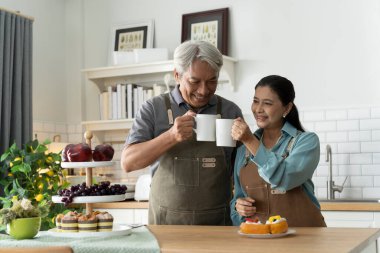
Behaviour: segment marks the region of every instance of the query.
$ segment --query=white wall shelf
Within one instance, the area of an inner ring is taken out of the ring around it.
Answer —
[[[163,61],[139,64],[95,68],[82,70],[86,74],[86,78],[96,84],[100,92],[106,91],[108,86],[114,86],[118,83],[137,83],[144,86],[148,86],[158,82],[163,83],[164,77],[167,73],[172,73],[174,68],[173,59],[168,61]],[[231,57],[223,56],[224,63],[221,72],[220,71],[219,83],[223,84],[226,83],[230,85],[232,90],[234,90],[235,74],[235,64],[237,60]]]

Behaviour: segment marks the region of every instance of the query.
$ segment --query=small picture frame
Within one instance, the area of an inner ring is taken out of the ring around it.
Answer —
[[[148,48],[153,48],[154,24],[154,20],[141,20],[143,21],[138,21],[115,25],[111,29],[109,57],[109,62],[111,62],[113,57],[113,52],[131,52],[135,49]]]
[[[228,55],[228,8],[221,8],[223,9],[218,9],[194,13],[191,13],[182,15],[182,32],[181,41],[193,40],[198,41],[198,40],[207,41],[216,46],[220,51],[224,55]]]

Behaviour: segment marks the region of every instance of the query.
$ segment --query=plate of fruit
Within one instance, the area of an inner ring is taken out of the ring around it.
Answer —
[[[81,184],[74,185],[66,189],[62,189],[58,191],[58,195],[51,196],[54,203],[64,203],[66,206],[72,203],[88,203],[109,202],[122,201],[126,199],[126,195],[127,187],[126,185],[115,184],[111,185],[109,181],[103,181],[98,184],[95,184],[91,186],[87,186],[85,182]]]
[[[84,143],[80,143],[76,144],[70,144],[66,145],[61,154],[62,161],[61,164],[62,168],[73,168],[96,167],[102,167],[113,166],[114,162],[111,161],[114,154],[114,150],[112,146],[107,144],[102,144],[98,145],[92,150],[88,144]]]

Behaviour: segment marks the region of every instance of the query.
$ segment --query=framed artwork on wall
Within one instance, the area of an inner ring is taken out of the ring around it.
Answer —
[[[109,59],[110,63],[114,52],[131,52],[135,49],[149,48],[153,48],[154,22],[153,20],[142,20],[144,21],[139,21],[120,24],[116,25],[111,28]]]
[[[188,40],[200,40],[207,41],[214,45],[219,49],[222,54],[227,55],[228,53],[228,8],[221,8],[223,9],[218,9],[194,13],[191,13],[182,15],[182,31],[181,42]]]

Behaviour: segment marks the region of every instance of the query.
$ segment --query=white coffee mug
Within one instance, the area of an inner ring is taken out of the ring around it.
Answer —
[[[217,146],[232,147],[236,147],[236,141],[232,139],[231,132],[234,120],[232,119],[216,119],[216,142]]]
[[[219,118],[219,115],[203,114],[198,114],[193,118],[195,118],[196,124],[194,130],[196,133],[197,137],[197,141],[215,141],[216,133],[215,129],[216,125],[216,119]]]

